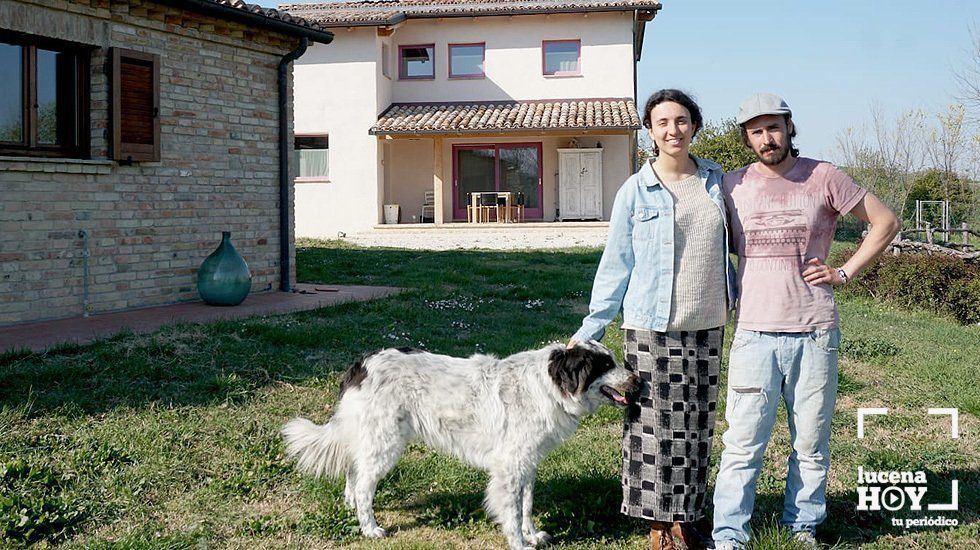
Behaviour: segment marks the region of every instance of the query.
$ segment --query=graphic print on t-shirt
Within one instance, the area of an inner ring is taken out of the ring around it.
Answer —
[[[790,210],[766,211],[754,214],[743,221],[743,227],[745,242],[744,254],[747,258],[801,257],[806,249],[808,232],[807,227],[807,219],[803,210],[799,209]]]
[[[802,332],[836,327],[838,318],[830,284],[807,284],[802,275],[806,267],[805,262],[812,258],[827,259],[838,217],[854,208],[866,193],[847,174],[829,164],[806,158],[799,158],[795,166],[781,177],[765,175],[752,166],[725,175],[724,186],[735,248],[740,257],[738,272],[739,297],[737,326],[744,329],[764,331]]]

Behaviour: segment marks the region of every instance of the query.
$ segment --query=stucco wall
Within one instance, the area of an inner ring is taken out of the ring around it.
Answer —
[[[296,188],[296,231],[298,236],[335,238],[338,231],[352,232],[371,227],[380,221],[379,147],[377,138],[368,134],[378,115],[379,45],[373,28],[363,28],[350,31],[338,30],[334,42],[329,45],[314,44],[295,64],[294,77],[297,84],[295,95],[295,130],[297,134],[329,134],[330,175],[328,183],[297,183]]]
[[[415,102],[547,99],[633,96],[632,17],[629,12],[507,17],[487,17],[472,19],[411,20],[397,29],[392,36],[393,67],[397,70],[392,86],[392,102]],[[581,39],[581,76],[562,77],[544,76],[542,72],[542,40]],[[485,79],[455,80],[448,78],[448,43],[486,42]],[[435,80],[397,80],[398,45],[435,44]]]
[[[253,275],[253,292],[279,286],[277,65],[282,55],[297,46],[298,39],[273,34],[149,2],[96,0],[83,2],[6,0],[0,4],[0,28],[91,45],[91,160],[58,160],[0,157],[0,256],[0,324],[82,314],[83,271],[81,229],[89,234],[91,312],[99,312],[197,299],[195,271],[220,241],[221,231],[231,231],[234,244],[248,262]],[[108,83],[105,67],[109,46],[160,54],[161,161],[121,166],[108,160]]]
[[[385,203],[398,203],[402,209],[401,219],[402,223],[413,223],[420,214],[424,192],[433,189],[433,168],[434,148],[432,139],[419,139],[417,140],[394,140],[390,148],[390,161],[391,165],[390,180],[386,188]],[[451,165],[444,180],[444,191],[451,188]],[[451,220],[451,212],[444,220]],[[448,190],[445,196],[449,199]]]

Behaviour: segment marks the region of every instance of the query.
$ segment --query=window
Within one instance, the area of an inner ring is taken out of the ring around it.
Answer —
[[[388,44],[382,44],[381,57],[381,68],[383,76],[390,78],[391,77],[389,68],[390,50]]]
[[[543,41],[542,45],[543,65],[543,74],[555,76],[573,76],[581,74],[580,65],[580,56],[581,44],[580,40],[558,40],[554,41]]]
[[[159,73],[159,55],[112,48],[111,53],[111,159],[123,162],[160,160]]]
[[[448,48],[449,56],[449,78],[485,78],[485,43],[475,43],[473,44],[449,44]]]
[[[401,46],[399,49],[399,79],[434,79],[434,44],[429,45],[423,45]]]
[[[35,37],[12,37],[0,36],[0,154],[65,157],[87,157],[88,117],[88,50],[76,45]]]
[[[329,176],[329,149],[328,136],[296,136],[294,147],[294,166],[298,167],[296,182],[328,181]]]

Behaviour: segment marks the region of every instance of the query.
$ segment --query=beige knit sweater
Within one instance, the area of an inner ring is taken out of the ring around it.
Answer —
[[[697,174],[683,180],[663,184],[674,199],[674,228],[675,246],[671,308],[667,329],[672,331],[709,329],[725,325],[727,314],[727,295],[725,273],[722,268],[724,259],[724,223],[721,212],[708,195],[703,183]]]

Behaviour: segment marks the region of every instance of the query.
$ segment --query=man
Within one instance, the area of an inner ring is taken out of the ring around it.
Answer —
[[[724,448],[714,494],[714,532],[716,549],[741,549],[749,539],[748,529],[754,504],[756,483],[781,397],[787,407],[791,447],[781,523],[794,531],[796,539],[811,548],[818,548],[814,530],[826,517],[826,482],[830,463],[829,442],[837,385],[837,365],[840,334],[832,287],[848,283],[887,247],[899,229],[898,219],[887,207],[832,164],[800,156],[791,139],[797,135],[790,108],[780,97],[762,92],[743,101],[738,118],[744,144],[755,152],[759,161],[725,176],[723,186],[731,220],[733,241],[739,257],[738,277],[740,292],[736,330],[730,352],[726,418],[730,426],[723,436]],[[837,218],[849,212],[871,225],[869,233],[854,255],[842,267],[825,264],[834,234]]]

